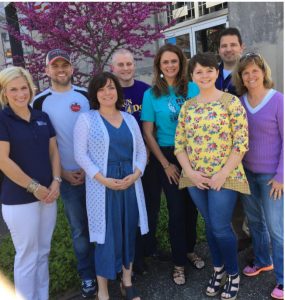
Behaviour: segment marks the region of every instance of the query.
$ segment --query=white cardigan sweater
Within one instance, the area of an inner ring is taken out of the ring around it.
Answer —
[[[80,115],[75,125],[74,132],[74,152],[76,161],[86,173],[86,200],[90,240],[92,242],[96,242],[100,244],[104,244],[106,231],[105,205],[106,187],[98,182],[94,177],[99,172],[106,177],[107,169],[107,164],[109,148],[109,137],[107,129],[97,110],[91,110]],[[128,113],[122,112],[121,113],[132,135],[133,141],[133,169],[138,168],[143,174],[146,163],[146,151],[139,127],[134,117]],[[148,231],[148,225],[144,194],[140,177],[135,183],[135,188],[139,214],[139,225],[141,230],[141,234],[146,234]]]

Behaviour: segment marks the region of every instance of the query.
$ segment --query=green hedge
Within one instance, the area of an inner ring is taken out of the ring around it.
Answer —
[[[50,273],[50,293],[52,298],[55,299],[55,295],[59,295],[72,288],[80,288],[80,281],[76,269],[76,262],[73,250],[69,227],[66,218],[64,214],[62,201],[58,201],[58,212],[56,228],[53,237],[50,258],[49,257],[50,265],[49,263]],[[13,264],[15,252],[10,236],[6,236],[1,242],[0,247],[0,269],[12,282],[13,278]],[[168,250],[170,249],[167,231],[168,217],[165,197],[162,197],[160,214],[157,235],[161,249]],[[199,215],[197,232],[198,236],[198,242],[205,240],[204,226],[201,218]]]

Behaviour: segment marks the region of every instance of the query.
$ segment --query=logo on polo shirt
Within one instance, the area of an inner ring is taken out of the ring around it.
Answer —
[[[77,103],[77,102],[73,102],[75,103],[72,103],[70,107],[73,112],[77,112],[81,110],[81,108],[80,104]]]
[[[47,123],[43,121],[37,121],[38,126],[43,126],[47,125]]]

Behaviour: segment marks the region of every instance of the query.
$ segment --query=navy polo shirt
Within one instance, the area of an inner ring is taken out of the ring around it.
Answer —
[[[215,83],[216,88],[220,90],[234,95],[238,96],[240,95],[237,95],[235,86],[232,83],[232,74],[229,74],[225,79],[223,73],[224,66],[222,61],[221,64],[219,66],[219,74],[217,79]]]
[[[43,112],[35,110],[29,107],[31,114],[30,122],[25,121],[15,114],[11,108],[7,106],[0,113],[0,140],[10,142],[10,150],[9,157],[30,177],[37,180],[43,185],[47,187],[52,183],[52,170],[49,153],[49,142],[50,138],[55,136],[55,132],[53,127],[47,114]],[[26,189],[18,185],[5,176],[4,177],[1,192],[0,199],[3,204],[11,205],[20,204],[25,204],[38,201],[32,194],[27,192]]]

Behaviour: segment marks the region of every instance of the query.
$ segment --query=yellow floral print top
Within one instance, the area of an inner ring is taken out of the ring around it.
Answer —
[[[175,141],[175,155],[181,151],[186,150],[192,169],[203,172],[210,176],[218,172],[225,164],[232,150],[234,150],[239,153],[245,153],[248,149],[248,128],[246,112],[240,101],[237,97],[224,92],[220,99],[206,104],[198,103],[196,97],[185,102],[181,109],[176,130]],[[250,193],[248,183],[241,162],[231,173],[222,187],[248,194]],[[193,186],[189,179],[189,186]]]

